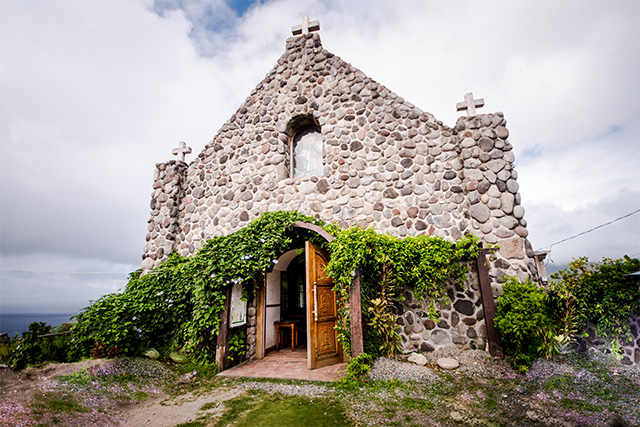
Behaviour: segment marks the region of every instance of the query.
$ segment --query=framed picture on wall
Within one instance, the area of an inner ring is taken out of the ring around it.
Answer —
[[[230,325],[232,328],[246,324],[247,302],[248,301],[242,300],[242,285],[238,283],[233,285],[232,289],[231,300],[231,316]]]

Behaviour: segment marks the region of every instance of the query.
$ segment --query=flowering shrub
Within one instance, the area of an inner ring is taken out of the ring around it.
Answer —
[[[265,214],[240,230],[227,236],[215,237],[207,241],[199,251],[188,258],[174,253],[157,268],[144,275],[138,270],[130,275],[128,284],[123,292],[106,295],[81,311],[77,318],[71,350],[74,357],[85,357],[98,350],[105,356],[112,354],[133,355],[152,347],[178,349],[190,354],[192,360],[205,364],[215,359],[216,339],[219,331],[220,313],[224,308],[226,289],[233,284],[242,284],[244,298],[253,297],[257,278],[274,265],[275,260],[293,244],[310,240],[322,245],[327,243],[316,234],[306,230],[294,229],[293,224],[298,221],[323,224],[313,218],[294,212],[276,212]]]
[[[337,327],[340,341],[349,351],[348,291],[355,268],[360,267],[362,275],[363,314],[368,325],[364,337],[375,349],[372,354],[393,352],[397,347],[397,334],[380,344],[380,339],[393,331],[392,299],[400,297],[403,286],[412,285],[417,295],[427,298],[435,315],[434,301],[446,296],[444,285],[448,279],[462,279],[467,270],[459,261],[477,255],[478,247],[477,240],[469,236],[454,244],[435,237],[423,236],[400,239],[355,227],[344,230],[296,212],[266,213],[235,233],[209,239],[194,256],[184,257],[174,253],[161,265],[145,275],[138,271],[132,273],[124,292],[104,296],[82,311],[77,318],[71,350],[74,357],[89,356],[93,350],[105,355],[116,354],[129,355],[139,353],[151,347],[177,349],[189,354],[193,361],[206,365],[215,359],[216,342],[227,289],[234,284],[242,284],[244,299],[254,298],[256,283],[264,272],[272,269],[278,257],[289,249],[302,246],[305,240],[315,242],[330,252],[329,275],[333,278],[338,295],[340,319]],[[296,221],[318,224],[337,238],[330,245],[315,232],[292,227]],[[237,357],[242,357],[240,343],[235,343]]]

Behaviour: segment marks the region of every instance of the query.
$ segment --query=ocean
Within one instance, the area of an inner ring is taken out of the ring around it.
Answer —
[[[21,336],[23,332],[28,330],[28,326],[33,322],[45,322],[53,327],[70,321],[70,319],[74,314],[35,314],[31,313],[23,314],[8,314],[0,313],[0,333],[4,332],[8,332],[9,337],[12,338],[17,334]]]

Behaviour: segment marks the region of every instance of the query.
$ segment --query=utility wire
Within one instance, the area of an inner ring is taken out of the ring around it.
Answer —
[[[559,244],[578,237],[589,233],[606,226],[640,212],[640,209],[625,215],[603,224],[597,226],[591,229],[561,240],[557,242],[555,242],[548,246],[543,247],[545,248],[548,247],[550,252],[552,247]]]
[[[639,220],[619,229],[608,234],[602,237],[595,240],[590,241],[579,247],[579,249],[582,249],[586,247],[594,244],[606,239],[608,239],[613,236],[619,233],[623,232],[627,229],[635,226],[638,224],[640,224],[640,220]],[[634,249],[636,248],[631,248]]]

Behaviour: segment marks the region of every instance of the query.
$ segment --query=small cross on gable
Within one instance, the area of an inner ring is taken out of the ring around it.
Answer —
[[[476,115],[476,107],[479,108],[484,106],[484,99],[473,99],[473,92],[469,93],[466,93],[464,97],[464,101],[456,103],[457,111],[467,110],[467,115],[470,116]]]
[[[303,20],[301,25],[296,25],[292,27],[292,35],[305,35],[313,31],[319,31],[320,28],[319,21],[315,20],[316,21],[309,22],[309,15],[303,15]]]
[[[188,154],[192,152],[192,149],[186,145],[185,141],[180,141],[177,147],[172,150],[172,154],[177,156],[178,157],[178,161],[184,162],[185,158],[185,154]]]

